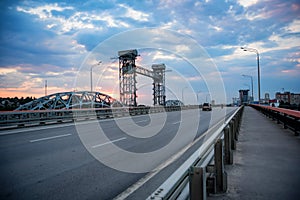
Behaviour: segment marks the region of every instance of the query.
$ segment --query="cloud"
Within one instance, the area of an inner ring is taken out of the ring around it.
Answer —
[[[295,33],[300,34],[300,19],[296,19],[294,20],[289,24],[285,27],[284,28],[285,31],[291,34]]]
[[[159,51],[157,51],[157,53],[156,51],[152,57],[152,59],[150,58],[151,61],[153,58],[153,61],[158,62],[162,61],[163,60],[178,60],[178,57],[176,55],[172,54],[167,54],[163,52]]]
[[[138,11],[124,4],[120,4],[119,6],[126,9],[126,11],[124,15],[124,17],[127,17],[137,21],[145,22],[149,21],[149,19],[150,15],[147,13],[143,13],[145,12]]]
[[[59,77],[55,83],[61,81],[70,88],[70,82],[66,83],[61,77],[65,76],[69,78],[75,74],[75,69],[81,65],[87,55],[99,44],[112,36],[134,28],[155,27],[174,30],[175,32],[184,34],[193,39],[207,51],[221,71],[222,76],[226,79],[226,84],[235,84],[236,90],[240,81],[239,73],[245,70],[250,73],[256,68],[255,54],[241,51],[239,46],[246,46],[258,49],[261,56],[262,72],[266,78],[272,76],[279,80],[289,77],[294,80],[299,68],[299,42],[300,29],[299,14],[300,6],[298,0],[285,1],[281,0],[266,0],[209,1],[171,0],[155,1],[93,1],[89,0],[80,2],[65,2],[53,3],[49,1],[32,1],[8,2],[2,3],[1,21],[0,56],[0,69],[1,80],[11,83],[12,79],[6,79],[5,76],[12,75],[16,80],[19,76],[35,78],[35,85],[39,84],[39,79]],[[114,46],[105,52],[99,52],[92,61],[103,57],[107,58],[107,63],[111,62],[110,57],[116,56],[119,47],[130,48],[140,47],[141,58],[137,60],[142,65],[150,68],[153,62],[168,62],[167,66],[184,73],[192,80],[197,79],[191,75],[195,72],[184,67],[184,57],[189,56],[194,58],[198,55],[184,41],[174,37],[165,37],[162,30],[160,37],[153,38],[150,33],[146,34],[142,32],[131,37],[126,36],[110,45]],[[154,52],[143,50],[143,48],[149,48],[154,41],[163,46],[173,45],[172,53],[160,51]],[[107,80],[112,80],[116,73],[109,71],[105,76]],[[109,85],[108,81],[101,88],[106,91]],[[51,86],[57,89],[61,86]],[[28,81],[21,78],[17,80]],[[296,83],[291,81],[286,84]],[[20,86],[19,81],[15,84]],[[85,78],[88,79],[88,72]],[[269,85],[263,81],[264,85]],[[42,89],[38,90],[43,93]]]
[[[53,16],[52,12],[55,11],[62,12],[66,10],[74,10],[74,8],[69,6],[65,7],[62,7],[60,6],[56,3],[52,4],[48,4],[41,6],[40,6],[33,8],[26,8],[19,6],[16,7],[17,11],[27,13],[33,15],[37,15],[40,19],[44,20],[50,18],[54,17]]]
[[[19,12],[23,12],[28,14],[37,16],[39,20],[45,22],[45,28],[52,30],[59,34],[62,34],[74,31],[78,31],[88,29],[99,30],[103,30],[105,26],[110,27],[122,27],[129,28],[129,24],[123,21],[116,19],[109,11],[101,12],[96,12],[78,11],[73,7],[68,6],[64,7],[65,6],[60,6],[56,3],[57,4],[48,4],[40,6],[32,7],[25,7],[19,6],[15,9]],[[142,21],[145,19],[145,15],[134,10],[128,7],[127,6],[128,13],[128,17],[132,17],[133,14],[139,15],[135,17],[142,17]],[[66,10],[70,10],[72,11],[69,15],[65,15],[64,12]],[[103,22],[105,24],[99,24],[99,22]],[[56,11],[55,16],[52,12]]]
[[[237,0],[238,3],[244,7],[246,7],[246,8],[256,4],[258,1],[259,0]]]

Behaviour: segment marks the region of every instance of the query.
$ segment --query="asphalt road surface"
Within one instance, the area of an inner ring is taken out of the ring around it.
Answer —
[[[213,118],[211,112],[193,110],[179,111],[96,121],[85,121],[67,124],[62,124],[12,130],[0,132],[0,154],[1,158],[0,169],[0,199],[113,199],[119,195],[120,199],[127,197],[129,199],[145,199],[150,194],[200,145],[202,141],[185,152],[180,158],[174,159],[168,167],[158,170],[160,166],[183,148],[199,137],[211,126],[220,121],[222,116],[217,114],[225,109],[215,108]],[[143,183],[143,178],[148,176],[150,170],[156,170],[156,175]],[[138,187],[123,195],[125,190],[137,182],[139,181]],[[232,113],[236,108],[226,108],[228,113]]]

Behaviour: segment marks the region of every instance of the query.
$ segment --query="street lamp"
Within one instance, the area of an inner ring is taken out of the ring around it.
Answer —
[[[242,76],[245,77],[247,77],[251,79],[251,86],[252,98],[252,102],[254,100],[253,87],[253,77],[252,76],[243,74]]]
[[[96,66],[101,64],[103,62],[101,61],[100,61],[96,64],[91,66],[90,71],[90,80],[91,88],[91,92],[93,92],[93,87],[92,74],[92,69]]]
[[[259,58],[259,54],[258,50],[253,48],[241,47],[241,49],[244,49],[242,50],[256,53],[257,57],[257,61],[258,75],[258,100],[260,104],[261,95],[260,97],[260,73]]]
[[[206,102],[208,102],[208,98],[207,97],[211,95],[209,94],[207,94],[206,97]]]
[[[184,105],[184,97],[183,93],[184,89],[189,88],[187,86],[183,88],[182,89],[182,102]]]
[[[199,100],[199,96],[198,96],[201,92],[202,91],[198,91],[197,94],[197,103],[200,104]]]

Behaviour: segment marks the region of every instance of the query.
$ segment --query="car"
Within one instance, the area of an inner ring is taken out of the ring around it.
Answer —
[[[202,108],[203,111],[211,111],[212,109],[211,104],[207,103],[203,103]]]

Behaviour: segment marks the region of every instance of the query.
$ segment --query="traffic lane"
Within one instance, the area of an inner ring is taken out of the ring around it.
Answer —
[[[85,138],[83,139],[87,149],[98,159],[107,164],[115,168],[126,171],[131,171],[140,172],[151,171],[163,162],[189,144],[194,141],[196,134],[200,135],[206,131],[210,125],[214,124],[220,120],[222,116],[217,114],[222,110],[216,111],[216,117],[212,119],[208,116],[212,113],[208,112],[200,112],[202,120],[200,120],[199,124],[195,124],[195,118],[197,118],[199,110],[176,112],[172,112],[172,114],[177,115],[181,114],[185,116],[180,124],[175,126],[173,122],[169,121],[165,122],[162,120],[157,120],[162,123],[154,125],[163,127],[161,132],[150,138],[138,138],[125,134],[117,125],[111,126],[115,129],[109,129],[109,132],[120,133],[119,138],[127,138],[122,140],[114,145],[105,145],[95,149],[91,148],[99,141],[102,141],[108,135],[100,137],[96,138],[93,134],[92,127],[81,127],[83,132],[91,133],[90,135],[84,134]],[[131,134],[135,131],[137,136],[142,131],[147,131],[152,132],[152,126],[141,127],[137,131],[135,126],[131,129],[132,124],[126,123],[128,130]]]
[[[1,174],[1,198],[10,199],[65,199],[69,198],[76,199],[96,199],[100,197],[102,199],[110,199],[112,198],[143,176],[143,174],[130,174],[117,171],[103,165],[93,158],[82,145],[78,136],[67,138],[62,138],[55,140],[42,141],[38,143],[28,143],[26,150],[22,146],[18,148],[13,148],[4,154],[0,152],[1,158],[5,157],[5,162],[1,162],[0,166]],[[31,155],[32,150],[30,148],[34,149],[35,154]]]
[[[33,141],[41,139],[49,139],[62,136],[70,136],[70,134],[76,133],[76,127],[72,124],[61,124],[59,125],[53,125],[45,126],[30,128],[25,128],[13,130],[3,131],[0,132],[0,148],[4,149],[10,147],[27,144],[27,141]],[[82,124],[91,125],[89,124],[94,124],[99,122],[103,128],[108,129],[115,128],[116,126],[115,121],[123,120],[125,118],[117,118],[113,119],[94,121],[90,121],[80,122],[76,123],[76,126],[80,126]],[[139,126],[145,126],[149,123],[151,119],[150,119],[149,115],[143,115],[139,116],[128,117]],[[174,125],[181,123],[180,115],[178,115],[178,112],[169,112],[168,115],[167,120],[172,122]],[[110,131],[110,133],[106,136],[113,138],[115,137],[114,131]],[[150,114],[153,115],[158,115],[156,114]]]
[[[60,151],[61,147],[67,147],[74,146],[69,140],[74,137],[70,137],[66,138],[58,138],[54,140],[44,141],[42,141],[34,145],[38,144],[42,145],[33,151],[30,151],[30,148],[29,151],[31,153],[27,153],[33,158],[22,162],[22,159],[19,162],[21,163],[16,162],[14,167],[13,165],[9,166],[10,163],[8,162],[6,166],[8,166],[6,169],[12,169],[20,167],[24,169],[25,173],[20,170],[21,172],[20,173],[17,169],[17,173],[12,173],[12,175],[16,175],[10,180],[15,180],[13,184],[20,182],[24,184],[19,184],[24,191],[26,187],[25,191],[29,191],[33,188],[37,186],[33,184],[36,183],[43,185],[40,183],[42,183],[40,179],[42,178],[47,181],[46,181],[42,182],[47,185],[47,190],[49,190],[54,185],[60,185],[56,183],[52,184],[50,180],[50,183],[48,180],[54,179],[55,181],[57,178],[58,174],[62,174],[58,177],[63,177],[64,180],[72,180],[72,177],[64,177],[66,176],[62,175],[69,171],[74,169],[78,169],[85,165],[84,158],[88,158],[89,154],[83,155],[79,160],[80,165],[74,165],[70,164],[70,161],[67,161],[68,158],[76,160],[76,158],[81,157],[77,155],[79,154],[77,153],[81,151],[76,151],[76,147],[74,152],[77,152],[75,158],[71,156],[70,157],[72,151],[70,151],[66,150],[66,153],[61,153],[64,151]],[[96,191],[96,193],[104,198],[105,198],[106,191],[110,191],[110,194],[115,194],[119,193],[114,191],[121,191],[126,187],[116,187],[115,186],[113,192],[108,186],[108,188],[102,185],[98,185],[95,183],[92,185],[96,187],[90,187],[93,188],[99,188],[104,189],[99,192],[99,194]],[[22,155],[23,152],[27,152],[25,151],[27,150],[21,149],[14,155],[19,155],[21,158],[26,156]],[[34,165],[33,170],[30,170],[30,166],[27,166],[26,162],[31,163],[37,162],[37,163],[38,164]],[[73,190],[74,186],[70,182],[71,186],[65,186],[65,191],[68,190]],[[27,182],[23,183],[23,179],[19,180],[15,178],[24,176],[25,175]],[[46,193],[43,188],[39,188],[37,189],[32,189],[37,192],[39,191],[44,191],[45,195]],[[36,157],[35,158],[34,153],[41,153],[40,157]],[[64,141],[67,143],[63,143],[59,145],[59,143],[53,141]],[[49,167],[45,170],[41,170],[43,165]],[[119,181],[119,185],[125,184],[124,183],[124,182],[120,180]],[[56,196],[62,195],[63,196],[64,195],[59,192],[57,192]],[[15,157],[8,154],[5,154],[10,158]],[[47,133],[47,130],[44,135],[52,135],[51,133]],[[43,153],[43,149],[47,151],[49,153]],[[35,193],[29,192],[24,192],[29,194],[33,194]],[[32,175],[33,177],[36,173],[36,178],[31,178]],[[105,182],[110,183],[110,181],[108,180],[104,180]],[[40,177],[41,174],[45,174],[44,177]],[[85,177],[81,177],[83,178],[78,178],[81,179],[86,180]],[[79,145],[82,149],[80,142],[78,139]],[[89,165],[87,163],[91,163],[87,160],[86,165]],[[66,134],[66,133],[62,131],[61,134]],[[54,133],[57,134],[57,130],[55,130]],[[80,190],[78,191],[81,191],[84,195],[84,191]],[[50,151],[53,150],[58,150],[54,152]],[[66,169],[62,168],[67,165]],[[44,144],[49,144],[50,149],[47,145]],[[44,154],[48,154],[48,156],[44,156]],[[10,176],[9,177],[5,177],[6,180],[8,178],[12,176]],[[70,128],[68,128],[67,131],[70,131]],[[126,177],[126,180],[131,178]],[[27,187],[31,185],[33,186],[28,188]],[[90,157],[93,161],[95,161],[94,159]],[[22,188],[22,185],[27,185],[25,186]],[[36,161],[40,160],[40,163]],[[65,160],[67,162],[61,162]],[[51,166],[52,163],[55,166]],[[117,173],[113,172],[111,173],[115,174]],[[50,132],[53,131],[51,128]],[[105,168],[105,166],[100,165],[103,167]],[[130,185],[126,184],[127,187]],[[60,191],[59,188],[56,190]],[[59,146],[54,146],[57,144]],[[1,171],[6,171],[2,169]],[[83,147],[83,151],[85,150]],[[26,177],[26,173],[28,177]],[[110,195],[110,197],[112,196],[114,195]],[[135,180],[137,179],[132,178]],[[49,196],[53,196],[53,193],[52,195]],[[57,162],[54,161],[57,160]],[[40,168],[37,167],[40,166]],[[129,176],[132,177],[132,175]],[[14,194],[16,194],[15,191]],[[87,170],[90,171],[92,170]]]
[[[44,179],[40,178],[30,184],[28,184],[13,188],[10,191],[9,188],[4,188],[5,192],[1,191],[1,199],[111,199],[135,182],[144,176],[144,174],[130,174],[117,171],[99,164],[99,162],[94,160],[94,161],[75,169],[70,169],[58,174],[51,176]]]
[[[130,135],[140,136],[138,135],[142,133],[147,131],[152,132],[152,126],[148,127],[149,122],[145,121],[139,123],[140,127],[139,128],[135,127],[128,123],[127,126],[127,130],[129,130],[130,134],[124,133],[112,120],[108,130],[105,125],[100,123],[103,130],[107,137],[109,138],[112,132],[115,133],[113,138],[120,137],[118,138],[126,137],[126,140],[121,141],[116,144],[121,148],[128,150],[132,152],[141,153],[153,151],[158,150],[169,144],[173,140],[176,135],[180,134],[184,134],[185,138],[181,142],[182,146],[184,146],[195,139],[199,137],[203,133],[211,126],[215,124],[220,120],[222,116],[218,114],[216,118],[211,118],[211,112],[206,112],[200,111],[199,115],[200,117],[199,124],[194,123],[196,115],[187,115],[187,119],[183,122],[180,117],[180,112],[171,112],[168,116],[167,121],[161,120],[157,120],[160,122],[154,126],[161,127],[161,130],[154,135],[148,138],[138,138]],[[156,117],[158,118],[161,116],[157,115]],[[185,123],[184,127],[181,123]],[[193,113],[197,115],[199,113]],[[182,126],[180,130],[179,126]]]
[[[86,149],[84,149],[80,141],[74,139],[75,134],[76,136],[76,129],[73,125],[68,127],[58,127],[54,129],[52,127],[48,130],[42,130],[42,134],[40,130],[23,133],[12,135],[1,136],[0,144],[0,148],[2,156],[2,163],[9,163],[16,160],[20,163],[16,164],[20,166],[25,166],[25,164],[20,162],[26,162],[27,159],[40,160],[42,163],[42,160],[49,161],[58,151],[62,153],[67,152],[81,152]],[[115,137],[117,140],[119,135],[115,135]],[[56,136],[66,136],[66,138],[60,137]],[[114,139],[114,135],[112,134],[111,138]],[[42,155],[45,159],[40,159]],[[116,133],[114,130],[110,133]],[[66,140],[66,144],[62,141]],[[82,150],[76,150],[80,148]],[[48,156],[51,156],[47,160]],[[64,162],[61,163],[64,164]]]
[[[136,200],[145,199],[161,185],[172,173],[178,169],[178,167],[182,165],[189,157],[192,154],[201,146],[206,139],[206,137],[202,137],[201,139],[184,152],[182,156],[181,156],[176,159],[172,159],[173,161],[168,165],[160,170],[159,170],[145,182],[139,180],[138,184],[133,185],[132,187],[128,188],[128,190],[121,193],[119,197],[122,197],[119,199],[127,198],[125,199]],[[234,112],[237,108],[228,108],[226,114],[226,119]]]
[[[74,122],[69,124],[62,124],[50,125],[35,127],[27,128],[23,128],[11,130],[6,130],[0,131],[0,150],[2,151],[8,148],[14,148],[21,145],[27,145],[28,141],[35,142],[35,140],[44,139],[56,139],[56,137],[65,136],[70,136],[77,133],[76,128]],[[85,121],[81,121],[76,123],[76,125],[86,124],[87,125],[99,123],[105,123],[107,128],[112,128],[110,127],[115,125],[108,122],[113,121],[116,119],[104,119],[106,120],[95,121],[97,120]],[[145,116],[135,116],[131,118],[134,120],[139,120],[139,118],[145,119]]]
[[[85,168],[89,168],[90,164],[95,162],[99,164],[95,159],[88,154],[78,138],[74,140],[77,136],[72,132],[76,132],[75,127],[51,128],[48,130],[42,130],[42,135],[40,130],[35,130],[30,133],[25,133],[13,135],[8,135],[1,138],[1,148],[6,150],[1,152],[1,156],[5,162],[1,162],[0,168],[3,173],[1,173],[2,187],[4,196],[13,199],[27,196],[33,199],[48,196],[49,198],[60,199],[66,195],[71,195],[73,198],[78,197],[78,199],[89,197],[78,194],[87,194],[104,199],[110,199],[122,191],[129,186],[135,181],[139,179],[142,175],[138,174],[131,174],[118,172],[101,164],[96,167],[100,171],[91,176],[96,178],[95,183],[89,176],[93,171],[92,169],[84,170]],[[71,132],[72,136],[64,138],[55,138],[47,140],[40,140],[42,136],[42,139],[60,135],[65,135]],[[80,184],[75,181],[88,182],[88,189],[75,188]],[[105,174],[111,174],[107,178]],[[59,183],[68,183],[63,185]],[[86,174],[82,176],[79,174]]]

